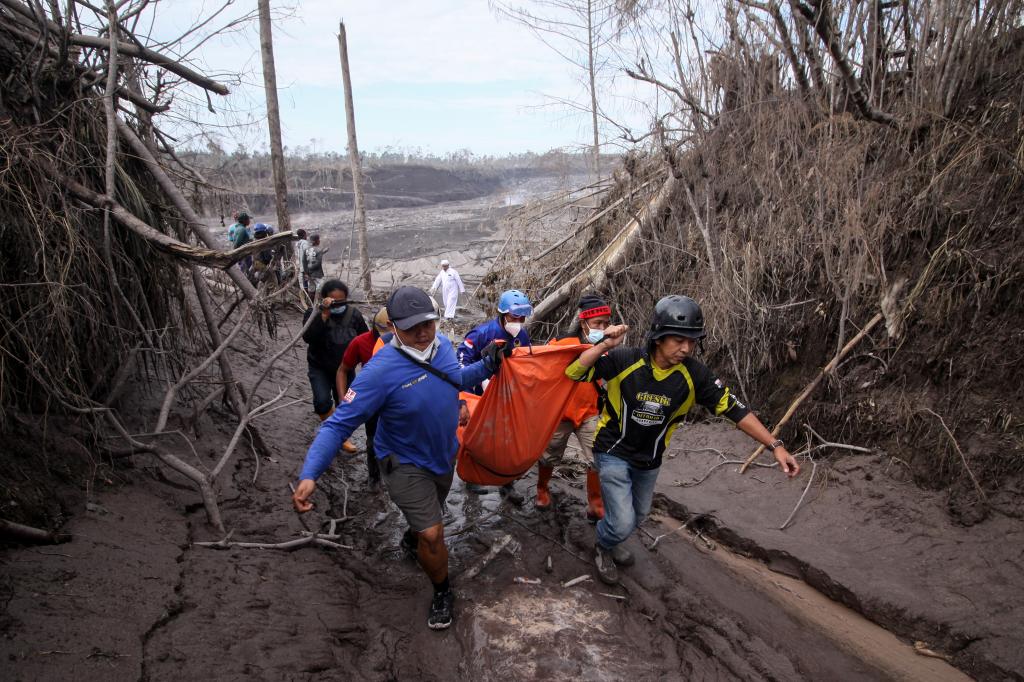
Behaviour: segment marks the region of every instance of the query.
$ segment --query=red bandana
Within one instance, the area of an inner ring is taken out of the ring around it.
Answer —
[[[600,316],[611,316],[611,310],[609,306],[605,305],[581,311],[579,314],[579,319],[584,320]]]

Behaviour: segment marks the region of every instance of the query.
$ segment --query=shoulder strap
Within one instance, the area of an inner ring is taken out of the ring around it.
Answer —
[[[462,391],[462,386],[454,381],[449,375],[427,363],[421,362],[413,358],[399,349],[395,349],[399,354],[410,362],[418,366],[448,383],[458,391]]]

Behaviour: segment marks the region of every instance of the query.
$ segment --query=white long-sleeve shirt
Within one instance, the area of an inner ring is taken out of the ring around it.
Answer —
[[[433,283],[429,293],[433,294],[438,288],[441,288],[443,298],[448,299],[450,293],[465,293],[465,288],[460,276],[454,268],[450,267],[446,270],[442,269],[438,274]]]

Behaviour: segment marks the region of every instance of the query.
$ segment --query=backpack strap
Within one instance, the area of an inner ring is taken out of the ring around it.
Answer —
[[[419,361],[413,358],[399,349],[396,349],[400,355],[409,361],[448,383],[458,391],[462,390],[461,385],[457,383],[446,373],[432,366],[431,364]]]

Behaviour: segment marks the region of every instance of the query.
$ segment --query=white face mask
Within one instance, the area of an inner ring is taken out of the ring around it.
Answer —
[[[439,340],[436,336],[428,347],[422,350],[418,350],[412,346],[404,344],[397,333],[393,335],[392,343],[402,351],[415,360],[422,363],[429,363],[434,353],[439,345]]]
[[[514,338],[518,336],[518,335],[522,329],[523,323],[519,322],[509,322],[504,324],[504,328],[507,332],[510,335]]]

